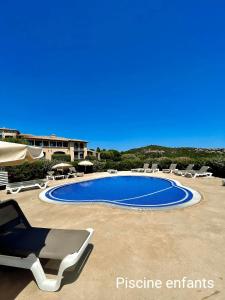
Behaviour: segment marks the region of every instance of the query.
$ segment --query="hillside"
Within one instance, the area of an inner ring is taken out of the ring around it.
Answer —
[[[175,158],[179,157],[200,158],[217,158],[217,159],[221,158],[225,158],[225,148],[202,148],[180,147],[167,147],[155,145],[150,145],[148,146],[131,149],[127,151],[124,151],[123,154],[134,154],[137,156],[156,158],[163,157]]]

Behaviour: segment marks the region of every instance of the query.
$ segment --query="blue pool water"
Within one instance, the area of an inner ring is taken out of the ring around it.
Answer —
[[[45,200],[51,200],[68,203],[101,202],[125,207],[136,208],[157,208],[181,205],[190,201],[193,197],[193,193],[189,189],[179,185],[174,181],[160,178],[143,176],[114,176],[112,177],[108,177],[83,181],[83,182],[67,184],[48,189],[44,196]]]

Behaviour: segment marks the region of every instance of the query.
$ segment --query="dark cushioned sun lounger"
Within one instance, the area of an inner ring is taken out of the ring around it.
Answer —
[[[9,232],[5,235],[0,235],[0,242],[1,254],[13,255],[16,256],[25,257],[31,254],[34,254],[40,258],[63,259],[67,254],[71,254],[79,251],[84,242],[88,237],[89,233],[85,230],[68,230],[58,229],[36,228],[31,227],[26,230],[22,229],[15,229]],[[59,243],[64,246],[59,247]]]
[[[40,289],[48,291],[55,291],[59,288],[64,270],[73,265],[77,262],[83,253],[87,246],[93,233],[93,229],[81,230],[75,230],[53,229],[32,227],[22,212],[16,201],[11,200],[0,203],[0,265],[6,265],[16,267],[27,268],[32,271],[35,278]],[[47,279],[40,262],[39,258],[43,258],[61,260],[57,279]]]

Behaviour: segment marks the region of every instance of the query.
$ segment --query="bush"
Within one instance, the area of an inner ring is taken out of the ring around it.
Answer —
[[[79,160],[75,160],[72,162],[70,163],[74,166],[73,167],[77,168],[78,166]]]
[[[169,168],[171,163],[176,163],[179,170],[180,169],[186,169],[187,165],[193,163],[194,165],[194,169],[200,169],[204,164],[210,167],[209,171],[213,173],[214,176],[225,177],[225,159],[213,159],[215,160],[209,159],[193,159],[189,157],[184,157],[170,158],[166,157],[154,158],[143,159],[137,158],[134,159],[128,155],[129,159],[123,159],[123,157],[120,161],[106,160],[105,162],[101,161],[93,161],[94,164],[93,169],[94,172],[102,172],[108,169],[116,169],[119,171],[125,170],[123,171],[131,170],[132,168],[136,168],[143,167],[143,163],[149,163],[150,167],[153,163],[157,163],[160,169]]]
[[[180,157],[172,159],[173,158],[163,157],[159,157],[161,158],[156,158],[151,162],[154,163],[158,163],[158,165],[160,169],[165,169],[169,168],[169,167],[171,163],[175,163],[177,164],[177,168],[182,170],[186,168],[188,164],[194,163],[192,158],[186,157]]]
[[[25,139],[12,137],[7,137],[5,138],[0,138],[0,141],[8,142],[13,143],[17,143],[24,144],[28,145],[28,143]]]
[[[95,161],[93,166],[93,172],[102,172],[106,170],[107,170],[106,167],[106,162],[100,161]]]
[[[213,173],[214,176],[221,177],[225,177],[225,159],[198,159],[200,160],[195,160],[195,169],[197,169],[204,165],[211,167],[209,171]]]
[[[53,154],[52,157],[52,159],[59,162],[59,161],[62,162],[71,162],[71,156],[66,154]]]
[[[122,155],[121,160],[117,161],[113,160],[98,161],[98,160],[93,161],[93,172],[102,172],[108,169],[116,169],[120,171],[125,170],[123,171],[129,170],[133,168],[137,168],[142,167],[144,163],[149,163],[150,167],[153,163],[157,163],[160,169],[167,168],[169,167],[171,163],[177,163],[178,169],[185,169],[187,165],[191,163],[195,164],[194,169],[198,169],[205,165],[210,167],[209,171],[213,173],[214,176],[223,177],[225,178],[225,159],[223,158],[214,159],[210,158],[195,158],[185,157],[167,158],[169,157],[151,158],[145,159],[128,154],[130,155],[126,156]],[[15,182],[35,179],[40,178],[45,178],[48,171],[52,169],[52,166],[63,161],[58,159],[63,155],[58,155],[57,160],[53,160],[51,161],[44,159],[35,162],[31,164],[27,163],[18,166],[10,167],[6,167],[6,171],[8,171],[9,175],[9,182]],[[79,161],[77,160],[71,163],[77,170],[81,170],[78,165]]]
[[[103,150],[105,151],[101,151],[101,159],[109,160],[118,161],[121,159],[121,153],[119,151],[115,150]]]
[[[85,160],[93,161],[91,162],[98,160],[95,156],[87,156],[86,155]]]
[[[9,182],[14,182],[30,180],[41,178],[45,178],[47,173],[47,171],[51,170],[52,166],[56,163],[53,161],[51,161],[43,159],[44,160],[40,160],[33,163],[25,163],[21,165],[10,167],[6,167],[6,171],[8,172],[9,176]]]

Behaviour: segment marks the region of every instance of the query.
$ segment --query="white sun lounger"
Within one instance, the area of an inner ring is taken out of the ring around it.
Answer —
[[[159,172],[158,164],[152,164],[152,167],[148,169],[145,170],[146,173],[152,173]]]
[[[174,164],[172,163],[169,168],[170,169],[162,169],[162,172],[167,173],[172,173],[179,170],[176,168],[177,164]]]
[[[84,172],[77,172],[76,175],[76,177],[83,177],[84,176]]]
[[[117,174],[119,172],[117,170],[113,169],[109,169],[106,171],[110,174]]]
[[[74,167],[70,167],[72,168],[69,168],[69,172],[65,175],[67,179],[68,178],[72,178],[70,177],[75,178],[77,176],[77,172],[75,168]]]
[[[68,268],[76,264],[86,249],[93,234],[93,229],[89,228],[85,230],[74,230],[54,229],[34,227],[31,226],[15,200],[11,200],[0,203],[0,265],[22,268],[31,270],[36,280],[38,286],[41,290],[48,291],[55,291],[59,289],[63,276],[63,272]],[[40,259],[48,259],[59,260],[61,261],[56,279],[48,279],[41,265]]]
[[[47,187],[48,183],[49,182],[45,179],[38,179],[36,180],[25,181],[21,182],[9,183],[6,185],[6,191],[12,194],[15,194],[21,191],[22,190],[32,188],[36,188],[36,187],[41,189],[45,189]]]
[[[6,186],[8,183],[8,172],[2,171],[0,171],[0,186]]]
[[[194,178],[199,177],[211,177],[212,175],[212,173],[211,172],[207,172],[210,167],[208,166],[203,166],[198,170],[194,170],[190,171],[185,174],[186,177],[190,177]]]
[[[191,172],[194,166],[194,164],[189,164],[185,170],[180,170],[174,171],[174,174],[181,176],[185,176],[186,174],[186,172],[187,174],[190,170]]]
[[[84,172],[77,172],[75,168],[74,167],[70,167],[72,168],[69,168],[69,172],[65,175],[64,174],[65,178],[66,178],[75,177],[73,178],[78,177],[82,177],[84,176]]]
[[[145,170],[149,168],[149,164],[147,163],[146,162],[143,166],[143,168],[141,168],[131,169],[131,172],[143,172],[141,173],[145,172]]]
[[[63,179],[67,178],[67,175],[59,174],[55,174],[55,172],[53,171],[48,171],[47,173],[48,175],[46,177],[47,180],[52,180]]]

